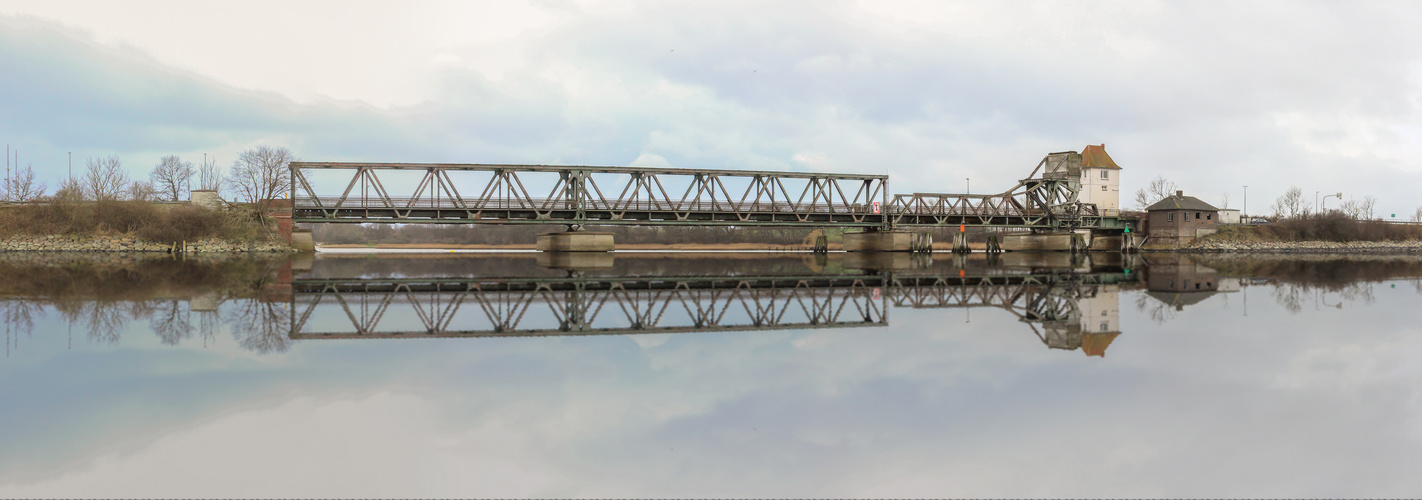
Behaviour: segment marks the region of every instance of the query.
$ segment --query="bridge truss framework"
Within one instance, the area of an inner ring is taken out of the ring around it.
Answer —
[[[1103,216],[1094,205],[1080,203],[1080,159],[1074,152],[1048,154],[1027,177],[1003,193],[979,195],[934,193],[890,194],[886,175],[872,175],[632,167],[512,165],[294,162],[290,165],[292,222],[314,223],[562,224],[569,225],[795,226],[882,229],[964,225],[1058,230],[1079,228],[1124,229],[1129,224],[1118,217]],[[390,183],[390,176],[403,176],[401,183]],[[312,182],[317,175],[330,182]]]

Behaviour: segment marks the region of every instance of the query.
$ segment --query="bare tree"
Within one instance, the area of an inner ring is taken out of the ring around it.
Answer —
[[[126,189],[129,199],[137,201],[151,201],[158,197],[158,193],[151,183],[137,180],[131,182]]]
[[[194,173],[192,162],[184,162],[176,155],[169,155],[161,158],[159,162],[149,174],[151,184],[159,199],[174,201],[178,201],[191,189],[190,180]]]
[[[1136,193],[1135,198],[1135,202],[1140,210],[1144,210],[1149,206],[1165,198],[1174,194],[1177,189],[1177,184],[1161,176],[1157,176],[1146,188],[1139,189]]]
[[[286,195],[290,187],[290,173],[287,165],[296,159],[288,148],[270,148],[263,145],[240,153],[238,158],[234,163],[228,177],[228,181],[235,190],[238,197],[243,197],[252,202],[276,198]]]
[[[86,164],[87,169],[83,179],[85,192],[88,198],[95,200],[108,200],[119,199],[124,193],[129,183],[129,177],[127,171],[123,169],[118,155],[110,155],[104,158],[89,158]]]
[[[1218,208],[1224,209],[1228,209],[1231,198],[1230,193],[1226,191],[1222,193],[1221,198],[1221,203]]]
[[[1417,222],[1422,223],[1422,206],[1419,206],[1412,216],[1410,220],[1412,222]]]
[[[1348,200],[1339,204],[1337,211],[1351,218],[1361,220],[1372,220],[1375,209],[1376,198],[1372,196],[1367,196],[1362,200]]]
[[[1303,199],[1303,195],[1301,189],[1296,186],[1293,186],[1277,199],[1271,206],[1275,216],[1282,218],[1292,218],[1309,214],[1309,208]]]
[[[1356,200],[1348,200],[1340,203],[1336,206],[1338,207],[1329,212],[1335,211],[1351,218],[1358,218],[1359,204]]]
[[[221,167],[217,166],[215,158],[209,160],[205,159],[203,164],[199,168],[198,172],[199,182],[199,189],[207,190],[220,191],[223,185],[224,177]]]
[[[73,177],[64,180],[60,185],[52,197],[54,200],[67,201],[76,201],[83,200],[85,196],[85,189],[81,180]]]
[[[5,180],[4,192],[10,200],[23,202],[33,200],[44,196],[46,185],[42,182],[36,183],[31,165],[27,165],[25,169],[17,169],[11,178]]]

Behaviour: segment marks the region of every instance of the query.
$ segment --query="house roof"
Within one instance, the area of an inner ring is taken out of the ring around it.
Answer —
[[[1218,211],[1218,209],[1194,197],[1177,194],[1169,196],[1147,207],[1147,211],[1164,210],[1187,210]]]
[[[1082,334],[1081,350],[1088,356],[1104,357],[1105,352],[1111,343],[1121,332],[1104,332],[1106,333]]]
[[[1104,143],[1100,145],[1087,145],[1081,153],[1082,159],[1082,168],[1121,169],[1106,152]]]

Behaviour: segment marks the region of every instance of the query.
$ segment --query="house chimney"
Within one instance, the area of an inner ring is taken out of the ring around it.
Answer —
[[[1183,190],[1177,190],[1176,193],[1176,198],[1183,198]]]

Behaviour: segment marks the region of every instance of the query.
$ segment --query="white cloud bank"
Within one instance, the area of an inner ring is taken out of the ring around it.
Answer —
[[[1246,184],[1256,213],[1289,186],[1380,197],[1383,212],[1410,213],[1420,202],[1410,187],[1422,180],[1422,124],[1418,112],[1420,34],[1407,23],[1422,13],[1409,3],[1305,3],[1029,2],[647,3],[243,3],[239,4],[19,2],[0,7],[0,66],[10,69],[0,90],[13,101],[0,132],[21,150],[21,159],[60,176],[68,150],[79,156],[120,153],[136,173],[146,172],[161,154],[216,154],[223,162],[251,143],[286,144],[306,159],[626,164],[647,153],[684,167],[814,170],[892,174],[904,191],[954,191],[968,177],[985,191],[1008,187],[1045,153],[1101,142],[1126,169],[1127,191],[1161,174],[1210,201],[1227,190],[1238,207]]]

